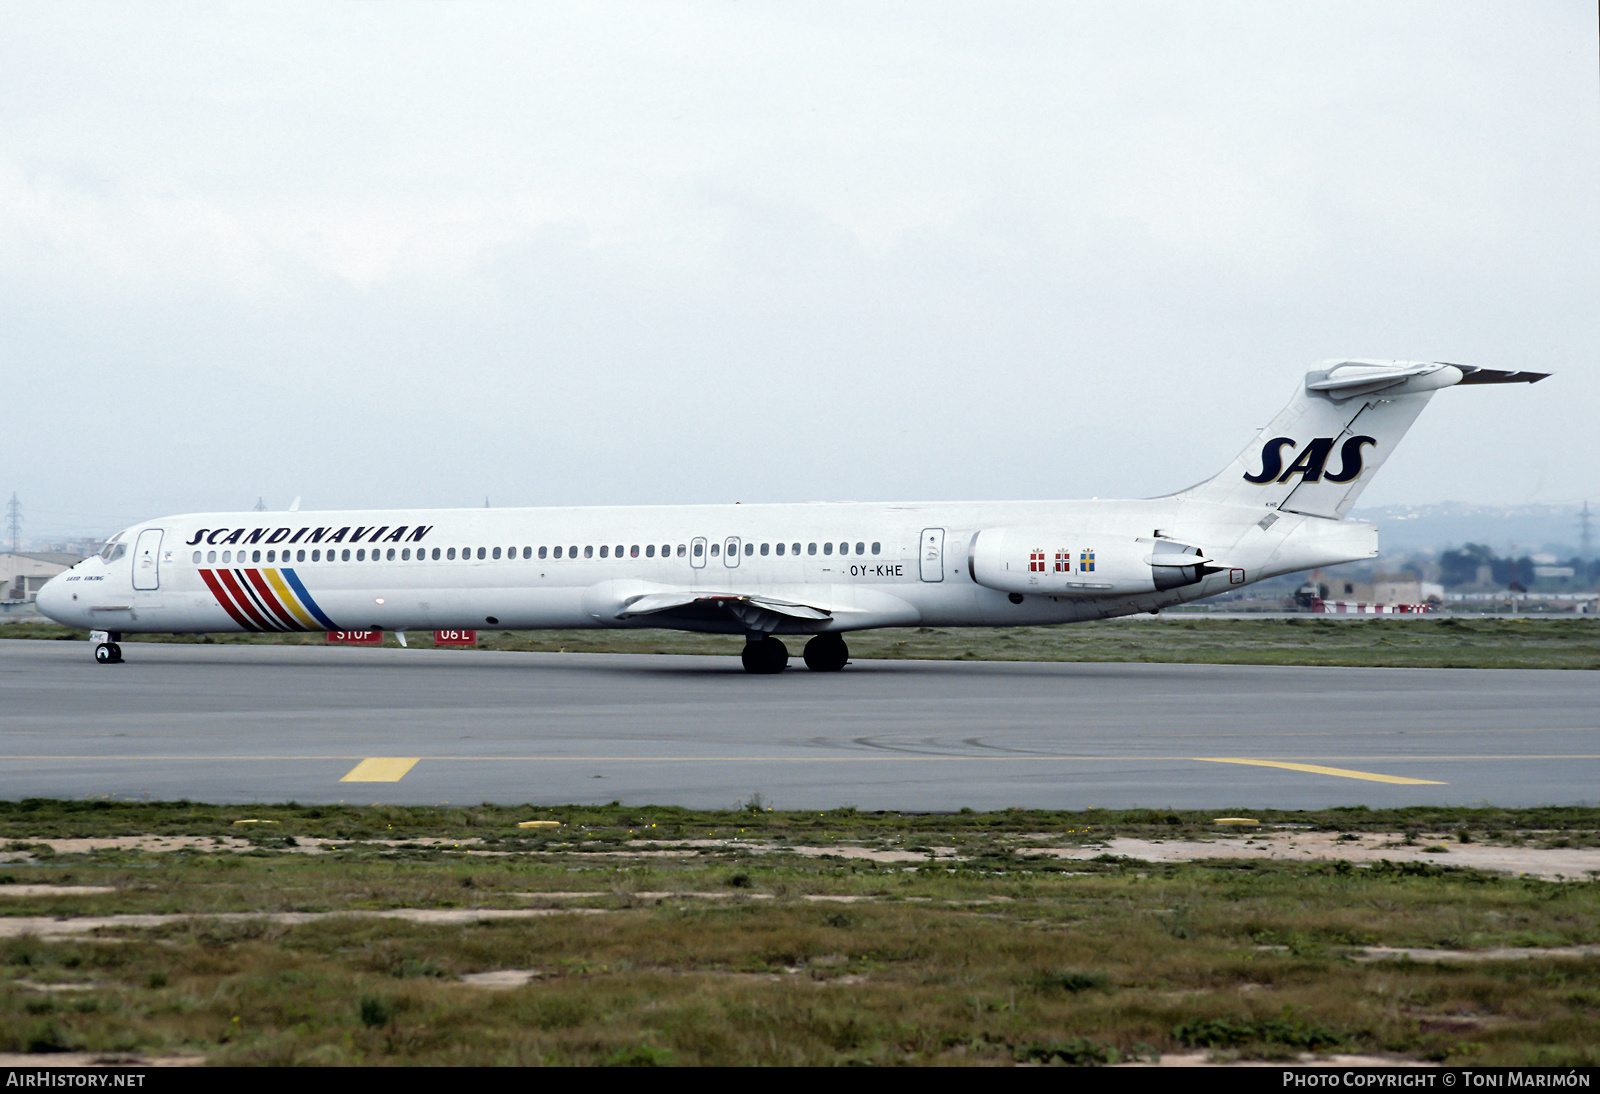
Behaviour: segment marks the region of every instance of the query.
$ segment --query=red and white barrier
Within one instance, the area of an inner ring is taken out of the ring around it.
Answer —
[[[1369,604],[1361,602],[1328,602],[1316,597],[1311,599],[1311,611],[1315,613],[1342,614],[1425,614],[1432,610],[1430,604]]]

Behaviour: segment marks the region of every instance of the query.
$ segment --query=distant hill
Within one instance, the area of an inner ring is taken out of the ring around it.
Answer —
[[[1386,555],[1422,551],[1433,552],[1470,543],[1483,544],[1504,557],[1546,552],[1564,560],[1579,553],[1579,504],[1537,504],[1498,506],[1448,502],[1420,506],[1388,506],[1352,510],[1351,518],[1373,522],[1379,527],[1381,548]],[[1590,505],[1594,538],[1600,546],[1600,506]]]

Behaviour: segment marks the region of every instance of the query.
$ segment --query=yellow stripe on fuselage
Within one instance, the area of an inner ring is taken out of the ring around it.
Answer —
[[[306,611],[275,569],[265,569],[263,572],[269,584],[277,594],[281,602],[305,629],[313,631],[320,630],[320,625]]]

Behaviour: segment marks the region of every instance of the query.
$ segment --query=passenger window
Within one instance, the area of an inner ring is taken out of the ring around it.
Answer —
[[[439,560],[440,558],[441,552],[439,548],[433,548],[431,554],[432,560]]]
[[[871,548],[871,553],[874,555],[880,555],[881,543],[879,542],[873,542]]]
[[[677,557],[685,557],[686,551],[686,546],[680,543],[677,547]],[[698,557],[699,551],[697,546],[695,553]]]
[[[646,558],[651,558],[655,557],[656,547],[654,544],[647,544],[645,550]]]
[[[448,560],[454,560],[456,557],[456,548],[452,547],[447,550],[447,554],[446,556]]]
[[[831,555],[833,551],[833,546],[832,542],[827,542],[823,544],[823,555]]]
[[[231,551],[226,550],[222,552],[222,561],[225,565],[231,562]]]
[[[785,553],[785,544],[781,542],[776,544],[776,554],[782,557]]]
[[[586,545],[584,548],[584,558],[593,558],[594,549],[592,545]]]
[[[563,548],[559,545],[554,548],[553,558],[557,559],[563,558]]]
[[[710,547],[710,553],[713,558],[719,556],[720,544],[714,542]]]
[[[769,553],[769,544],[763,542],[760,546],[760,554],[766,557]]]
[[[498,547],[493,548],[492,555],[493,559],[498,560],[501,558],[501,548],[497,546]],[[482,555],[482,551],[480,548],[480,558]]]
[[[747,540],[744,546],[744,554],[748,557],[754,555],[754,544]]]
[[[865,553],[865,546],[864,542],[857,542],[855,546],[855,552],[857,555],[861,555]]]
[[[808,544],[807,549],[807,555],[816,555],[817,551],[817,544],[813,542]]]
[[[599,553],[601,558],[607,558],[609,549],[607,545],[601,545]]]
[[[217,551],[207,551],[207,557],[206,561],[211,564],[214,564],[217,560]]]
[[[638,558],[640,555],[640,548],[637,544],[630,547],[630,558]]]
[[[624,546],[619,544],[615,548],[615,557],[619,558],[623,557],[624,551]]]
[[[194,551],[192,558],[192,562],[197,564],[201,562],[202,556],[201,551]]]
[[[386,552],[386,560],[391,561],[395,559],[395,548],[388,548]]]

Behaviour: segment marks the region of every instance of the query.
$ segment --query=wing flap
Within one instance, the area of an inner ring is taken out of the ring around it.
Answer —
[[[811,622],[830,622],[834,616],[822,608],[750,594],[693,592],[684,590],[646,594],[628,598],[621,611],[616,614],[617,619],[632,619],[696,608],[731,614],[743,621],[745,616],[757,613],[769,613],[783,618]]]

